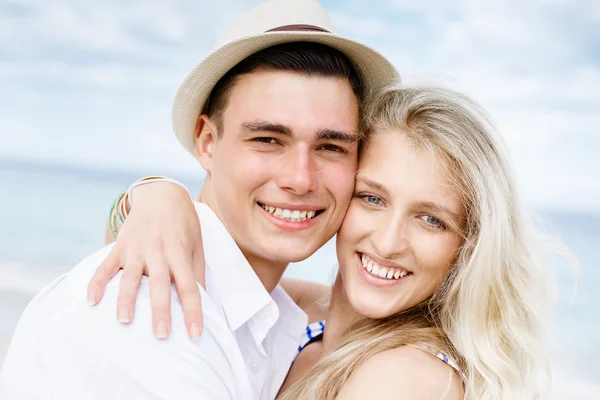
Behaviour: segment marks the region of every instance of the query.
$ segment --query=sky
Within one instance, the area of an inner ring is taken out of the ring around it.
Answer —
[[[171,107],[175,92],[189,71],[208,53],[217,37],[241,12],[261,2],[256,0],[104,0],[100,2],[73,0],[5,0],[0,3],[0,158],[17,159],[48,163],[167,174],[172,173],[203,174],[200,168],[177,142],[171,130]],[[600,212],[600,16],[600,0],[505,0],[501,1],[443,0],[352,0],[348,1],[322,1],[340,34],[359,40],[379,50],[395,64],[406,82],[426,82],[449,85],[470,95],[488,110],[507,144],[523,196],[536,207]]]

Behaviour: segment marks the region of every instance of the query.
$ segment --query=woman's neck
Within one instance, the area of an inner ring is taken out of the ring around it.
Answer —
[[[331,299],[326,321],[327,325],[323,337],[323,355],[332,349],[347,329],[354,323],[363,317],[354,310],[349,302],[343,286],[340,273],[338,273],[336,280],[332,288]]]

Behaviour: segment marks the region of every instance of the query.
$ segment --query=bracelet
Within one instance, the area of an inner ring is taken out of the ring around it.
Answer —
[[[119,216],[118,215],[118,211],[119,203],[123,198],[126,192],[122,192],[124,193],[119,194],[113,203],[110,209],[109,214],[109,227],[111,232],[116,239],[118,232],[121,226],[117,226],[119,221],[118,220]],[[121,224],[122,226],[122,221]]]
[[[130,207],[134,206],[133,205],[132,191],[137,187],[147,184],[157,182],[169,182],[177,185],[183,188],[188,194],[190,198],[193,203],[195,202],[194,198],[190,195],[188,190],[185,185],[173,179],[167,177],[161,176],[150,176],[138,180],[133,183],[128,189],[125,196],[129,202]]]
[[[124,192],[119,200],[119,202],[116,208],[117,208],[117,213],[119,221],[123,225],[128,215],[126,207],[127,199],[127,192]]]
[[[168,182],[173,183],[183,188],[189,194],[187,188],[181,183],[173,179],[161,176],[149,176],[136,181],[130,186],[126,192],[119,194],[112,204],[109,213],[109,227],[112,234],[116,238],[128,215],[127,211],[126,202],[129,201],[130,208],[132,205],[132,200],[131,192],[137,187],[146,184],[156,182]],[[195,201],[191,195],[189,196],[193,204]]]

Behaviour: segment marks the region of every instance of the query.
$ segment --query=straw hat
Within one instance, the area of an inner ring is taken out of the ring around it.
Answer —
[[[323,44],[339,50],[351,59],[361,73],[366,90],[379,88],[398,78],[398,72],[387,59],[371,48],[355,41],[333,34],[333,25],[324,8],[316,0],[267,0],[238,18],[218,40],[211,53],[193,69],[178,89],[173,106],[173,129],[178,139],[189,152],[194,154],[196,122],[212,89],[224,74],[247,57],[261,50],[278,44],[303,41]]]

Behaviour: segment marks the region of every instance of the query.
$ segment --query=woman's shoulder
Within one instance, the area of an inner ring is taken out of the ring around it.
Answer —
[[[458,400],[463,398],[462,385],[459,376],[451,366],[442,362],[434,356],[418,348],[407,346],[404,346],[375,354],[364,361],[352,374],[344,386],[338,398],[350,400],[368,397],[382,399],[436,399]]]

